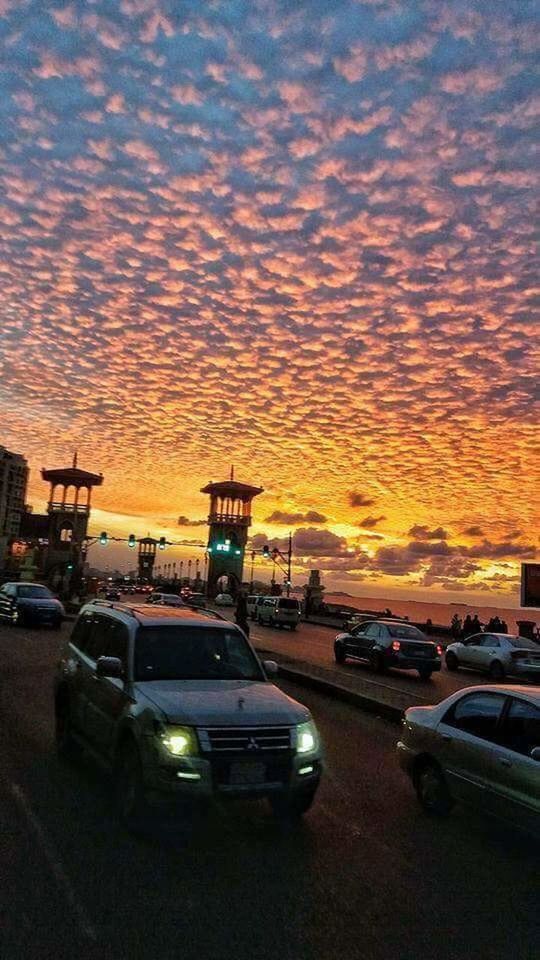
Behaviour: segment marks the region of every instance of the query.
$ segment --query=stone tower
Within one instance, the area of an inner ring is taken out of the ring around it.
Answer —
[[[263,488],[249,485],[234,480],[233,469],[229,480],[209,484],[200,491],[210,496],[210,507],[208,519],[209,531],[207,550],[208,560],[207,593],[212,598],[218,591],[218,583],[223,577],[227,577],[229,593],[236,594],[242,583],[244,555],[251,518],[251,505],[253,498],[263,492]]]

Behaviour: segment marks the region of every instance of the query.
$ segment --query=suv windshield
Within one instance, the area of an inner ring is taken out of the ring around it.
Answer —
[[[298,601],[294,599],[282,598],[278,602],[279,608],[286,609],[293,609],[298,610]]]
[[[135,646],[134,669],[135,680],[224,680],[241,679],[263,681],[265,677],[251,649],[240,631],[205,627],[166,626],[140,627],[137,632]]]
[[[427,637],[418,629],[414,626],[398,624],[386,624],[390,634],[393,637],[415,640],[426,641]]]
[[[38,585],[25,585],[17,587],[17,595],[19,598],[30,599],[53,599],[53,595],[46,587]]]

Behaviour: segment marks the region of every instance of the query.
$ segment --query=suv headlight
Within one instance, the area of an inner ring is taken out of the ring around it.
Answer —
[[[306,754],[314,751],[318,749],[319,741],[318,733],[313,720],[297,725],[297,743],[296,750],[297,754]]]
[[[179,757],[192,756],[198,755],[199,751],[198,742],[194,728],[181,726],[166,726],[159,735],[161,742],[169,754]]]

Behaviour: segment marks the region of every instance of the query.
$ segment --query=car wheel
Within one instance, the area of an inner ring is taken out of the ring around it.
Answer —
[[[337,644],[334,649],[334,654],[336,663],[341,664],[345,663],[346,657],[345,650],[341,644]]]
[[[489,673],[492,680],[497,681],[504,679],[505,673],[504,669],[502,665],[499,660],[495,660],[490,664]]]
[[[274,627],[275,626],[275,622],[273,618],[270,618],[268,622],[268,626],[270,627]]]
[[[453,806],[453,800],[441,770],[436,763],[428,762],[421,767],[416,774],[415,779],[416,792],[420,804],[427,813],[437,816],[448,816]]]
[[[451,651],[446,654],[445,661],[447,669],[452,672],[457,671],[459,667],[459,662],[457,656]]]
[[[129,831],[135,833],[140,832],[143,826],[147,812],[147,806],[145,802],[141,761],[139,753],[135,744],[128,743],[122,749],[116,765],[114,788],[116,809],[121,820]]]
[[[316,790],[311,790],[297,794],[277,794],[270,797],[270,803],[274,816],[283,820],[293,820],[301,818],[311,807],[315,798]]]
[[[56,748],[58,756],[66,760],[72,759],[74,753],[75,743],[73,739],[71,717],[68,696],[60,696],[56,703],[55,710],[55,727],[54,732]]]
[[[432,675],[432,670],[428,668],[420,668],[418,671],[419,675],[422,680],[426,680],[426,681],[430,679]]]

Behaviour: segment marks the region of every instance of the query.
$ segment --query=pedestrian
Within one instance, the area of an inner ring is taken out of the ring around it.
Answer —
[[[451,622],[451,631],[454,641],[458,641],[462,635],[462,622],[459,616],[456,611],[453,616]]]
[[[473,622],[470,614],[467,614],[463,623],[463,639],[465,640],[475,632],[472,625]]]
[[[505,620],[503,618],[500,622],[500,628],[499,632],[504,634],[508,634],[508,626]]]
[[[250,630],[248,620],[247,597],[245,591],[242,590],[238,592],[235,613],[235,622],[243,631],[249,637]]]
[[[472,635],[482,632],[482,625],[479,619],[477,614],[475,613],[472,619],[471,624],[471,631]]]

